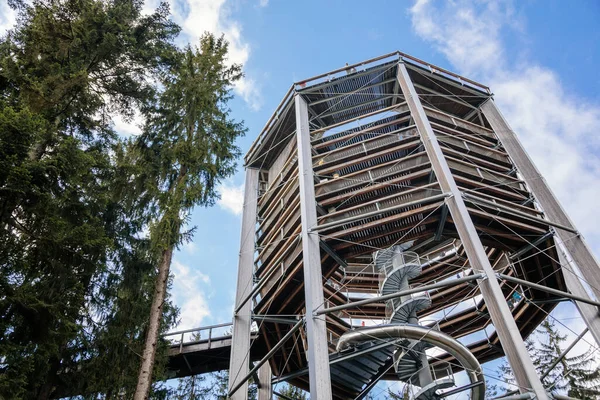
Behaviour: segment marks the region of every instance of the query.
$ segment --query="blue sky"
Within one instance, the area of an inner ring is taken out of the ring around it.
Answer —
[[[234,117],[245,121],[250,131],[238,144],[245,153],[292,82],[355,62],[398,50],[488,84],[495,93],[498,104],[557,195],[596,253],[600,255],[600,230],[596,203],[600,196],[600,75],[596,66],[600,64],[600,2],[595,0],[563,1],[553,0],[489,1],[356,1],[210,0],[170,0],[175,20],[184,27],[180,43],[194,42],[204,30],[223,34],[231,43],[231,61],[245,64],[246,77],[235,90],[237,96],[231,105]],[[235,290],[239,239],[243,176],[241,164],[238,173],[222,186],[222,200],[214,208],[194,210],[192,222],[198,229],[193,241],[176,254],[173,266],[174,279],[173,296],[182,311],[180,328],[185,328],[230,321]],[[4,0],[0,0],[0,30],[4,30],[14,20]],[[128,126],[117,118],[115,124],[125,134],[135,133],[135,127]],[[572,317],[571,309],[564,307],[555,313],[557,318]],[[577,318],[567,321],[572,330],[580,331],[583,325]]]

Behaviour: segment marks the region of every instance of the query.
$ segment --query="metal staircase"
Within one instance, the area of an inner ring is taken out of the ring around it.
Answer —
[[[410,340],[407,350],[401,348],[394,351],[394,368],[400,380],[422,388],[415,396],[415,400],[422,400],[435,398],[437,391],[454,385],[454,381],[449,378],[437,381],[433,379],[425,350],[431,346],[425,342]],[[417,277],[422,271],[421,263],[417,253],[404,251],[403,246],[394,246],[388,249],[377,252],[374,257],[376,266],[379,270],[381,278],[380,289],[380,294],[384,295],[404,291],[409,288],[409,280]],[[387,306],[390,324],[408,324],[419,325],[417,313],[430,307],[432,302],[427,292],[420,294],[399,297],[388,301]]]
[[[440,390],[454,387],[455,383],[451,373],[441,379],[436,379],[429,364],[426,352],[432,345],[425,340],[408,339],[399,337],[379,338],[366,338],[363,342],[339,353],[330,359],[332,382],[348,387],[359,393],[356,399],[362,399],[376,383],[379,378],[393,368],[399,380],[411,385],[418,390],[411,397],[415,400],[433,400],[442,398]],[[374,256],[374,263],[380,274],[379,295],[385,295],[397,293],[409,289],[409,281],[420,275],[422,271],[421,263],[417,253],[407,251],[400,245],[376,252]],[[431,300],[427,292],[398,297],[387,301],[386,310],[388,323],[382,326],[419,326],[417,313],[431,306]],[[349,331],[346,335],[362,331],[358,329]]]
[[[331,368],[331,378],[333,385],[337,384],[350,389],[355,393],[362,393],[362,391],[366,396],[365,385],[370,388],[369,384],[373,382],[373,378],[386,372],[390,368],[395,346],[392,342],[382,344],[375,341],[363,343],[345,352],[339,353],[330,358]],[[358,399],[363,397],[359,394]]]

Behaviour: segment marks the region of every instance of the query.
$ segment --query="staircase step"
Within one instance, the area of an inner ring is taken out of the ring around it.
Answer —
[[[437,400],[441,398],[437,393],[437,391],[443,389],[447,389],[455,385],[454,379],[450,378],[444,378],[432,382],[424,387],[415,395],[414,400]]]

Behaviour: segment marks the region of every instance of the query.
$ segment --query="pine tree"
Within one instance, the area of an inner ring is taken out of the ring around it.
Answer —
[[[565,356],[553,370],[548,375],[544,382],[545,386],[551,388],[552,392],[566,392],[569,397],[577,398],[582,400],[595,399],[600,398],[600,370],[590,350],[580,355],[572,356]],[[540,365],[546,367],[557,360],[562,351],[561,346],[566,340],[567,336],[559,333],[554,323],[547,319],[540,326],[538,330],[546,337],[546,341],[541,341],[539,350],[540,358]]]
[[[158,257],[157,276],[136,392],[134,399],[141,400],[146,398],[151,384],[155,355],[159,337],[162,309],[167,291],[167,283],[173,250],[193,234],[193,230],[183,231],[190,212],[194,206],[212,206],[218,196],[215,188],[220,181],[234,172],[239,150],[233,142],[246,131],[242,124],[231,120],[227,103],[231,98],[231,87],[242,75],[240,65],[226,66],[228,43],[223,39],[206,34],[201,37],[198,48],[187,47],[183,52],[179,62],[163,75],[162,83],[165,88],[156,106],[148,112],[148,122],[135,144],[139,152],[139,162],[147,171],[144,188],[156,201],[150,206],[155,216],[150,228],[150,236],[153,249]]]

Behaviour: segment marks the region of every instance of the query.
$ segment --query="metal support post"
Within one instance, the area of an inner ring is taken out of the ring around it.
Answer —
[[[236,307],[252,291],[253,264],[255,245],[255,230],[257,215],[257,205],[259,170],[247,168],[246,173],[243,211],[239,260],[236,296]],[[249,363],[251,328],[251,302],[247,301],[234,316],[228,388],[236,387],[249,372]],[[247,400],[248,383],[243,381],[241,389],[230,398],[234,400]]]
[[[524,149],[518,138],[500,112],[491,98],[480,107],[504,148],[521,174],[535,198],[549,220],[575,230],[575,226],[567,215],[552,191]],[[581,272],[583,278],[591,287],[596,299],[600,299],[600,266],[580,234],[575,235],[564,230],[557,229],[557,233],[564,246]],[[600,336],[600,331],[598,331],[598,324],[588,326],[597,341]],[[565,279],[572,272],[564,271]]]
[[[444,192],[454,194],[447,201],[448,208],[471,265],[474,270],[485,274],[485,279],[479,281],[479,287],[498,335],[504,351],[512,368],[521,392],[533,391],[538,400],[547,400],[548,396],[540,380],[529,356],[518,328],[515,322],[478,234],[459,190],[449,168],[438,141],[432,128],[405,66],[403,62],[399,62],[397,76],[410,110],[440,186]]]
[[[305,295],[306,319],[306,331],[307,335],[310,395],[311,399],[328,400],[332,398],[328,347],[325,318],[313,314],[313,310],[324,303],[320,254],[319,237],[317,233],[310,233],[311,229],[317,226],[317,219],[311,146],[307,102],[297,93],[295,99],[297,148],[298,156],[301,220],[302,228],[301,236],[302,240],[304,285]]]
[[[259,368],[258,373],[260,384],[258,390],[258,400],[272,400],[272,374],[270,364],[267,362]]]

